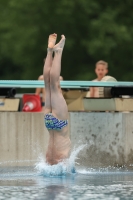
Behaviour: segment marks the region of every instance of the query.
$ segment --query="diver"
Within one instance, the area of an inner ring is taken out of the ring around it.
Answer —
[[[71,146],[71,142],[69,137],[68,126],[68,110],[66,102],[62,94],[61,88],[60,87],[60,83],[59,79],[61,70],[61,62],[62,54],[65,43],[65,36],[63,35],[61,36],[61,40],[55,45],[57,37],[57,34],[53,34],[49,35],[48,41],[47,56],[45,61],[43,75],[44,75],[45,89],[45,104],[44,117],[46,128],[48,129],[49,135],[49,141],[47,150],[46,155],[46,160],[48,164],[53,165],[63,161],[67,158],[69,157]]]

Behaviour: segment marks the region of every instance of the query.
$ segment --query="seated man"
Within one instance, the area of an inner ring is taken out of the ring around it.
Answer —
[[[42,94],[41,103],[42,107],[42,111],[44,111],[45,101],[45,88],[36,88],[35,94],[39,95]],[[38,78],[38,80],[44,80],[43,75],[40,75]]]
[[[105,77],[108,72],[108,63],[104,61],[101,60],[96,63],[95,72],[97,76],[97,78],[92,81],[100,81]],[[99,88],[97,87],[90,87],[90,97],[98,98],[99,96]]]

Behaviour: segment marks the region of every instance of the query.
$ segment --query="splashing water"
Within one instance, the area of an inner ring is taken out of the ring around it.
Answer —
[[[53,165],[49,165],[43,157],[42,154],[39,158],[39,161],[36,163],[35,168],[37,171],[39,175],[51,177],[52,176],[64,176],[68,174],[72,174],[76,173],[75,166],[75,161],[77,158],[78,153],[82,150],[88,145],[85,144],[78,147],[79,148],[74,148],[69,158],[64,160],[64,161],[57,163],[59,164]]]

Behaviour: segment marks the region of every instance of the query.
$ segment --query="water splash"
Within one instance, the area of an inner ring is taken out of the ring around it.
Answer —
[[[49,165],[46,161],[42,155],[40,155],[38,161],[35,166],[35,168],[37,171],[39,175],[50,177],[55,176],[65,176],[69,174],[73,174],[76,173],[75,165],[76,163],[75,161],[77,158],[78,153],[82,150],[88,145],[85,144],[83,145],[82,145],[78,147],[73,149],[69,158],[64,160],[64,161],[57,163],[59,164],[53,165]]]

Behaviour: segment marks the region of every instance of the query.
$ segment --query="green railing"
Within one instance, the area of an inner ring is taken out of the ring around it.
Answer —
[[[98,81],[100,82],[86,81],[60,81],[61,88],[84,89],[91,87],[97,87],[95,86],[102,87],[133,87],[133,82],[104,82]],[[44,82],[45,81],[31,80],[0,80],[0,86],[1,88],[5,87],[9,87],[24,88],[41,88],[45,87]]]

